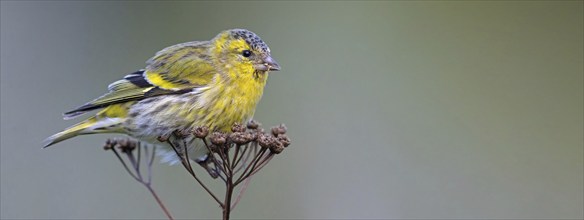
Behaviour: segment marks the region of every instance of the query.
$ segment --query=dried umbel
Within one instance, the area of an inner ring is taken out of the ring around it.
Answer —
[[[276,137],[279,135],[284,134],[287,132],[287,129],[285,125],[283,124],[280,125],[275,127],[274,126],[271,130],[273,135]]]
[[[126,153],[130,153],[134,150],[136,149],[139,144],[139,143],[130,139],[108,139],[105,144],[103,148],[105,149],[103,150],[114,150],[119,149],[121,152]]]
[[[258,122],[254,120],[252,120],[247,123],[247,128],[250,129],[256,129],[262,125]]]
[[[249,143],[252,139],[252,134],[243,132],[234,132],[229,135],[229,140],[238,145],[243,145]]]
[[[193,134],[194,134],[196,138],[204,138],[208,135],[209,131],[210,130],[206,127],[198,127],[194,130]]]
[[[115,154],[117,158],[122,164],[124,168],[131,177],[147,188],[165,214],[169,219],[173,219],[170,213],[158,196],[152,187],[151,179],[152,175],[151,171],[154,159],[156,147],[153,148],[142,146],[140,142],[130,139],[107,139],[103,148],[107,151],[111,151]],[[145,164],[147,172],[145,175],[142,168]],[[147,163],[142,163],[144,156]],[[117,151],[120,150],[121,154]]]
[[[210,139],[211,143],[215,145],[220,146],[225,144],[227,140],[227,138],[226,134],[219,132],[213,132],[211,135]]]
[[[264,148],[270,148],[276,140],[277,139],[272,136],[268,135],[264,133],[259,133],[258,136],[257,141],[260,146]]]
[[[163,142],[165,142],[169,140],[170,136],[160,136],[156,139],[158,139],[158,141]]]
[[[245,132],[246,129],[247,128],[242,125],[238,123],[236,123],[232,126],[231,131],[235,133],[236,132]]]
[[[269,148],[272,153],[279,154],[284,150],[284,146],[281,142],[276,139],[277,140],[273,142],[270,146],[270,148]]]
[[[288,147],[291,143],[291,141],[286,134],[281,134],[279,135],[278,136],[278,141],[282,143],[284,147]]]
[[[189,136],[190,134],[191,136],[191,131],[184,129],[186,130],[178,130],[174,132],[175,137],[180,138],[185,138]]]
[[[291,142],[290,138],[286,135],[287,129],[283,124],[271,128],[268,134],[261,128],[261,124],[255,121],[249,121],[246,126],[235,124],[231,127],[231,133],[211,131],[206,127],[197,127],[193,130],[178,130],[166,136],[160,136],[157,140],[171,146],[185,169],[220,206],[223,210],[223,219],[229,219],[229,212],[237,205],[247,186],[251,177],[268,164],[268,163],[276,154],[280,154]],[[141,151],[147,151],[146,147],[141,146],[139,142],[129,139],[111,139],[106,141],[104,149],[113,151],[131,176],[148,188],[169,219],[173,218],[151,187],[150,179],[152,162],[154,158],[154,149],[148,156],[148,179],[144,179],[140,167],[140,159]],[[186,146],[194,138],[202,141],[209,152],[206,160],[197,162],[212,178],[221,180],[226,186],[224,200],[219,199],[199,177],[200,173],[194,169],[191,163],[192,159],[187,156],[188,149],[196,146]],[[239,189],[236,199],[232,200],[235,189]],[[118,151],[127,156],[125,161]]]

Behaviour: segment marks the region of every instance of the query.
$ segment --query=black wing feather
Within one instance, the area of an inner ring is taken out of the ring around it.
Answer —
[[[64,113],[64,119],[70,119],[92,110],[103,108],[111,105],[131,101],[140,100],[151,97],[162,95],[187,93],[186,92],[192,91],[191,89],[185,90],[174,91],[162,89],[149,83],[144,77],[144,69],[127,75],[122,80],[112,83],[109,88],[110,92],[69,112]],[[126,95],[120,96],[117,95],[126,93],[124,94]],[[130,85],[126,82],[132,83]]]

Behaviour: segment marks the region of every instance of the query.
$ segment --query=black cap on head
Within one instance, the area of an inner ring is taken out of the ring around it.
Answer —
[[[254,33],[248,30],[242,29],[232,29],[231,32],[235,38],[241,38],[245,40],[253,49],[266,53],[270,53],[270,50],[266,43],[261,40],[261,38]]]

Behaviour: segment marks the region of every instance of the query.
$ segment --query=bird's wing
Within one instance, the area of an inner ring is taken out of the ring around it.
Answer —
[[[158,88],[174,91],[193,88],[208,84],[212,79],[217,71],[211,64],[211,59],[208,55],[208,46],[211,44],[207,41],[191,42],[171,46],[162,50],[149,60],[147,62],[147,67],[144,75],[147,81]]]
[[[159,52],[152,58],[147,63],[146,69],[130,74],[108,86],[108,93],[71,111],[64,113],[64,119],[70,119],[83,114],[89,111],[106,107],[115,104],[138,100],[160,95],[177,94],[189,92],[196,88],[207,85],[213,78],[216,72],[209,61],[209,57],[205,55],[206,51],[206,45],[199,42],[192,42],[177,45],[166,48]]]

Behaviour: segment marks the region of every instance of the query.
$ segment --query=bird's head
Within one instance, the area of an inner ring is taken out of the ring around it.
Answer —
[[[248,30],[242,29],[231,29],[219,33],[212,41],[211,52],[226,69],[236,69],[240,73],[265,73],[269,71],[276,71],[280,70],[280,66],[271,56],[270,50],[266,43],[261,40],[256,34]]]

